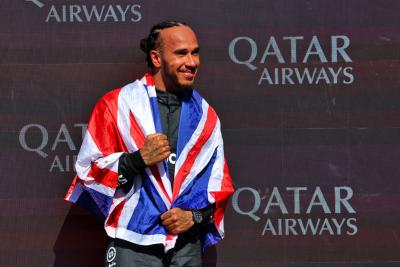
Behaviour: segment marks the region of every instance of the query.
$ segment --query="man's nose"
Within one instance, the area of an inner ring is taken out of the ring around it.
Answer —
[[[189,54],[188,53],[186,61],[186,65],[192,67],[196,67],[197,63],[197,60],[193,55]]]

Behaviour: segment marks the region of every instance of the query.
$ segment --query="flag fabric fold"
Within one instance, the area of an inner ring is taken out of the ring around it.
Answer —
[[[164,161],[145,169],[141,174],[134,177],[132,188],[127,193],[118,187],[118,170],[119,158],[123,152],[134,152],[141,148],[147,135],[162,131],[153,77],[148,73],[141,79],[106,94],[96,105],[92,113],[88,126],[75,166],[77,174],[64,199],[76,204],[85,198],[85,205],[105,218],[104,224],[106,232],[110,237],[123,239],[140,245],[163,244],[166,250],[174,247],[177,236],[170,235],[160,223],[161,214],[172,208],[176,207],[187,210],[199,210],[215,202],[214,221],[203,228],[201,240],[203,249],[220,241],[224,235],[224,212],[228,199],[233,192],[233,187],[224,155],[223,143],[219,120],[215,112],[195,90],[185,90],[182,105],[177,147],[174,183],[171,187],[168,170],[168,163]]]

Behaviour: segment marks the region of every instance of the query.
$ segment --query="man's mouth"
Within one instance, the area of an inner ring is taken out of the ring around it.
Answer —
[[[184,76],[185,78],[189,79],[193,79],[195,75],[195,71],[188,70],[186,71],[181,71],[181,72]]]

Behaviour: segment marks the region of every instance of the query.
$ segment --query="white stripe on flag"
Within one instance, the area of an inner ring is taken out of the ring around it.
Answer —
[[[103,156],[103,155],[95,143],[89,131],[87,131],[84,138],[75,164],[75,168],[78,176],[81,180],[93,180],[95,179],[91,177],[87,177],[87,176],[90,171],[92,162],[94,162],[99,158]]]
[[[182,165],[185,161],[189,152],[193,147],[201,133],[204,127],[207,117],[209,105],[203,98],[202,103],[202,109],[203,111],[202,116],[195,130],[189,140],[176,160],[175,169],[175,177]]]
[[[109,187],[94,181],[85,181],[84,184],[86,187],[91,189],[108,196],[111,197],[113,197],[115,192],[115,189]]]
[[[190,172],[182,183],[179,194],[181,194],[190,183],[196,176],[197,174],[201,172],[210,160],[213,155],[213,154],[219,143],[218,142],[218,133],[219,129],[218,124],[218,120],[217,122],[217,126],[216,124],[209,138],[203,146],[200,151],[195,160]]]

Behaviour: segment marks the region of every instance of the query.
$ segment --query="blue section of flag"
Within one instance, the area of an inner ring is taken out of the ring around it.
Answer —
[[[155,128],[156,132],[161,133],[163,132],[161,121],[159,114],[158,103],[157,97],[149,97],[150,104],[153,117]]]
[[[172,207],[178,207],[183,209],[192,210],[198,210],[206,207],[210,205],[208,201],[208,186],[212,169],[214,165],[217,155],[217,150],[216,148],[209,162],[206,166],[190,183],[181,194],[179,194],[178,198],[173,202]]]
[[[163,133],[162,125],[158,106],[158,101],[157,97],[150,97],[149,95],[149,99],[155,127],[156,132],[159,133]],[[167,177],[171,180],[169,176],[169,169],[168,165],[166,161],[163,161],[163,165],[166,172]]]
[[[106,215],[102,213],[97,205],[94,200],[91,194],[85,190],[84,190],[79,193],[79,197],[71,201],[80,207],[85,209],[94,214],[98,218],[102,221],[104,222]]]
[[[202,97],[194,90],[185,91],[182,104],[178,134],[177,147],[177,158],[179,158],[180,154],[187,143],[190,139],[193,133],[197,127],[203,113],[202,106]]]
[[[203,228],[200,234],[201,238],[202,248],[203,252],[209,247],[216,244],[220,241],[222,240],[222,238],[219,233],[215,225],[215,223],[209,223]]]
[[[168,234],[166,230],[160,223],[160,215],[168,210],[160,196],[156,190],[150,179],[147,175],[143,173],[143,183],[140,189],[140,194],[138,203],[128,224],[127,229],[133,231],[137,233],[149,235],[150,234],[162,234],[164,235]]]
[[[101,193],[88,187],[87,186],[86,191],[89,193],[100,210],[104,215],[105,216],[107,216],[109,212],[109,210],[112,204],[113,198],[104,194]]]

